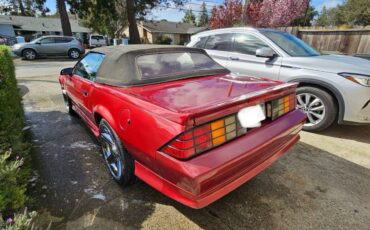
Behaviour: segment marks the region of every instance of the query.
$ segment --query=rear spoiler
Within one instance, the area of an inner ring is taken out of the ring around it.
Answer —
[[[206,109],[200,107],[196,108],[192,108],[193,111],[199,110],[196,112],[192,113],[191,117],[188,121],[188,125],[192,126],[197,125],[237,112],[241,109],[248,106],[252,106],[261,103],[272,100],[291,93],[295,93],[298,83],[285,83],[274,86],[261,90],[242,95],[212,106]]]

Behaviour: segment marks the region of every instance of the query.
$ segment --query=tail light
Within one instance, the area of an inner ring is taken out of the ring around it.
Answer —
[[[232,140],[246,133],[247,129],[242,127],[239,122],[236,114],[233,114],[226,117],[201,125],[196,127],[181,134],[172,140],[160,149],[160,151],[179,159],[188,159],[208,150],[216,147]],[[296,105],[296,98],[294,93],[266,103],[266,116],[272,120],[273,120],[295,109]]]
[[[196,127],[191,130],[185,132],[180,135],[159,150],[167,154],[180,159],[187,159],[194,156],[199,154],[205,151],[218,146],[246,133],[246,129],[241,127],[237,119],[236,114],[228,116],[206,124]]]
[[[279,117],[295,109],[296,107],[296,96],[295,94],[291,94],[272,101],[266,103],[266,116],[272,120],[274,120]]]

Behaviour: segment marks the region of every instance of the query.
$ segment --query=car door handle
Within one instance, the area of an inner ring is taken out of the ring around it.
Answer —
[[[84,90],[82,90],[82,94],[86,97],[88,94],[88,92]]]
[[[240,59],[237,57],[229,57],[230,60],[233,60],[236,61]]]

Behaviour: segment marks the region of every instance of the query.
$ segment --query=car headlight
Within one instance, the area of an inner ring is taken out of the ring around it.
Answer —
[[[16,44],[12,46],[12,48],[13,50],[18,49],[22,46],[20,44]]]
[[[340,73],[339,75],[344,77],[349,80],[364,86],[369,87],[370,87],[370,76],[366,75],[359,74],[345,73]]]

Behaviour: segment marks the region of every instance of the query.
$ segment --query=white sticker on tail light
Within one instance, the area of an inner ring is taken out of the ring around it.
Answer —
[[[265,108],[263,104],[258,104],[258,105],[247,107],[242,109],[238,112],[237,116],[242,127],[247,128],[253,128],[260,127],[261,125],[261,121],[265,120],[266,118],[265,112]]]

